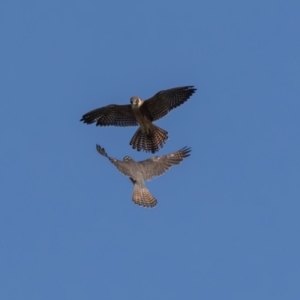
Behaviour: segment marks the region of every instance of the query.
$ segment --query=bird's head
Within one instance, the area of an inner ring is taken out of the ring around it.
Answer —
[[[133,97],[132,96],[130,100],[132,107],[136,107],[140,106],[141,100],[141,99],[136,96]]]
[[[123,160],[123,161],[128,162],[128,161],[132,161],[132,158],[128,156],[125,156]]]

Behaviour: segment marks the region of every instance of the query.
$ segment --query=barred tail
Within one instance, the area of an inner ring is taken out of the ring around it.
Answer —
[[[160,148],[162,148],[165,142],[168,138],[168,132],[158,127],[153,124],[151,124],[151,129],[149,134],[144,133],[139,126],[138,130],[135,133],[130,142],[130,146],[131,144],[133,149],[137,149],[138,151],[143,150],[147,152],[151,152],[153,153],[157,152]]]
[[[139,184],[134,184],[134,189],[132,199],[135,204],[146,207],[150,208],[154,207],[157,203],[157,200],[154,198],[146,187],[138,185]]]

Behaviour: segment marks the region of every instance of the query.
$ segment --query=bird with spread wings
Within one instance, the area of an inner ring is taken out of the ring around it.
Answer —
[[[168,132],[153,124],[153,122],[165,116],[173,109],[187,101],[196,90],[193,86],[184,86],[161,91],[157,93],[152,97],[146,100],[143,100],[136,96],[130,98],[131,105],[119,105],[113,104],[93,110],[83,115],[80,121],[89,124],[96,123],[96,126],[139,126],[138,130],[134,134],[130,142],[133,149],[142,150],[154,153],[158,151],[164,144],[168,137]]]
[[[150,208],[155,206],[157,203],[157,201],[148,190],[145,185],[145,181],[149,181],[154,177],[161,175],[174,165],[179,164],[182,160],[190,155],[191,148],[185,147],[176,152],[161,156],[157,156],[141,161],[136,162],[128,156],[124,157],[123,161],[113,158],[107,155],[105,149],[98,145],[96,145],[96,148],[99,153],[109,159],[111,163],[113,163],[121,173],[129,177],[133,184],[134,184],[134,188],[132,198],[133,202],[138,205]]]

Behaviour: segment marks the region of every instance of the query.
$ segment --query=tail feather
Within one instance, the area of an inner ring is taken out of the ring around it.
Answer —
[[[135,204],[146,207],[151,208],[157,205],[157,200],[154,198],[146,187],[138,185],[139,184],[134,184],[134,189],[132,199]]]
[[[133,149],[137,149],[138,151],[143,150],[147,152],[151,152],[153,153],[157,152],[160,148],[162,148],[165,142],[168,138],[168,132],[152,124],[150,134],[147,134],[142,131],[140,127],[138,129],[135,133],[130,142],[130,146],[131,144]]]

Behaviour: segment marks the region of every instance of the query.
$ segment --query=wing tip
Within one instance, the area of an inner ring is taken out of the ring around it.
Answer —
[[[178,151],[182,153],[184,158],[190,156],[191,154],[192,149],[193,148],[186,146],[184,147]]]
[[[103,149],[100,145],[96,144],[96,149],[98,152],[100,154],[104,156],[107,156],[107,154],[104,148]]]
[[[96,122],[96,120],[92,118],[88,115],[83,115],[81,119],[79,120],[82,122],[86,124],[91,124]]]
[[[198,89],[193,86],[188,86],[186,87],[187,89],[191,94],[189,95],[193,95],[197,90]]]

